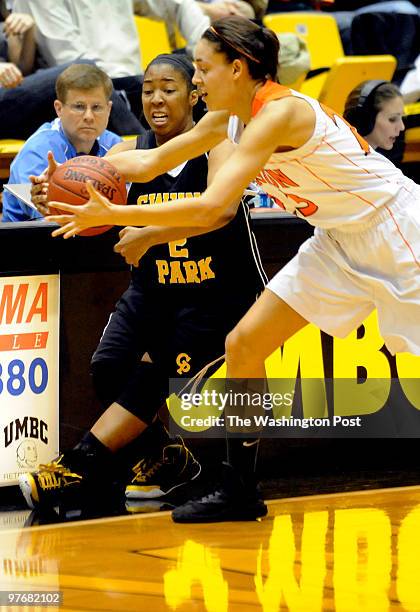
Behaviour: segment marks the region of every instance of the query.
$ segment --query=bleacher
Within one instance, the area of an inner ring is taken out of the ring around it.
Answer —
[[[318,99],[338,112],[342,113],[347,95],[358,83],[370,79],[392,80],[397,64],[396,58],[389,54],[383,55],[345,56],[336,22],[331,15],[317,11],[267,14],[263,19],[263,24],[277,32],[293,32],[303,39],[307,44],[311,60],[310,71],[305,79],[301,78],[294,86],[306,94]],[[139,38],[143,69],[157,54],[170,52],[170,44],[165,24],[145,17],[134,16],[135,23]],[[413,126],[409,119],[420,115],[420,103],[405,106],[409,127],[405,134],[406,147],[403,162],[409,163],[420,162],[420,126]],[[10,164],[25,142],[21,140],[0,140],[0,182],[4,183],[8,180]],[[178,32],[176,41],[181,45],[186,44]]]

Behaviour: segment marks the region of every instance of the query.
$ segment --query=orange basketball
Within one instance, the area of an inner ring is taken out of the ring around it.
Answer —
[[[89,198],[86,182],[90,181],[95,189],[114,204],[126,204],[127,196],[125,182],[113,165],[103,158],[87,155],[70,159],[57,168],[50,178],[47,197],[49,201],[58,201],[76,205],[84,204]],[[97,235],[109,230],[111,226],[102,226],[83,230],[79,235],[90,236]],[[66,214],[66,212],[51,208],[51,214]]]

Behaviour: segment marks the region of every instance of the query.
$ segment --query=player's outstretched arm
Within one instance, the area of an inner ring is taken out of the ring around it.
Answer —
[[[307,103],[302,100],[296,102],[290,98],[268,104],[245,129],[238,147],[216,174],[209,188],[199,197],[172,201],[170,206],[152,205],[142,207],[113,205],[89,185],[90,200],[83,206],[75,206],[54,202],[50,205],[70,213],[69,215],[48,217],[48,220],[59,223],[62,227],[52,233],[56,236],[63,235],[67,238],[77,234],[86,228],[110,224],[127,226],[163,225],[178,227],[212,227],[225,215],[235,201],[240,198],[244,190],[255,177],[274,151],[281,147],[297,148],[306,142],[313,132],[315,117],[314,112]]]
[[[186,237],[194,236],[214,230],[226,224],[235,214],[241,197],[227,205],[222,212],[215,217],[212,223],[202,222],[193,227],[188,213],[190,205],[194,205],[201,198],[190,198],[177,201],[177,211],[181,213],[181,206],[186,209],[182,217],[185,221],[162,227],[167,224],[161,221],[161,214],[157,215],[157,227],[153,227],[152,217],[150,223],[141,220],[142,214],[152,208],[156,211],[159,205],[153,205],[145,207],[135,206],[126,206],[122,207],[129,213],[118,219],[114,216],[117,211],[107,198],[103,196],[88,182],[87,187],[91,199],[84,205],[76,206],[59,202],[50,202],[50,206],[70,213],[66,215],[49,215],[46,220],[63,226],[53,232],[53,236],[63,235],[65,239],[75,235],[86,229],[103,224],[103,220],[107,218],[112,219],[111,224],[128,226],[137,225],[147,225],[147,232],[142,232],[142,238],[137,233],[137,238],[131,237],[139,241],[139,250],[143,253],[151,246]],[[227,160],[234,150],[233,144],[226,140],[211,151],[209,155],[208,176],[208,183],[212,182],[217,176],[217,172]],[[134,250],[130,247],[130,263],[134,263]],[[164,209],[172,208],[172,204]],[[149,243],[147,249],[144,242]]]
[[[113,145],[107,152],[104,157],[108,159],[110,157],[117,154],[122,152],[131,151],[136,149],[136,144],[137,138],[135,137],[129,140],[124,140]]]
[[[114,251],[118,253],[125,259],[126,263],[137,267],[140,260],[150,248],[159,244],[165,244],[171,241],[197,236],[220,228],[227,224],[235,215],[240,201],[238,200],[226,211],[223,217],[219,218],[215,225],[211,227],[167,227],[163,226],[127,227],[123,228],[119,233],[120,240],[114,245]],[[234,150],[234,145],[230,142],[226,140],[210,151],[208,159],[208,184],[210,184],[217,172],[227,160]]]
[[[226,137],[229,114],[224,111],[208,112],[192,129],[173,138],[164,144],[154,149],[146,150],[132,150],[108,153],[107,158],[128,181],[147,182],[188,160],[207,152],[225,139]]]

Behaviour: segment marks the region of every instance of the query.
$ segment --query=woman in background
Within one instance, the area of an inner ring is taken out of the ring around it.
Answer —
[[[384,155],[396,163],[402,160],[404,146],[403,133],[405,129],[403,120],[404,112],[404,104],[402,94],[396,85],[387,81],[379,80],[370,80],[362,83],[351,91],[346,101],[343,115],[346,120],[357,129],[360,135],[364,137],[373,149],[377,149]]]

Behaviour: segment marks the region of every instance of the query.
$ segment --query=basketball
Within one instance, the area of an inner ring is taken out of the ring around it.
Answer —
[[[113,165],[103,158],[87,155],[73,158],[58,166],[50,178],[47,197],[48,201],[57,201],[75,205],[83,205],[89,198],[86,182],[90,181],[95,189],[114,204],[127,204],[127,195],[125,182]],[[88,236],[97,235],[109,230],[111,226],[101,226],[83,230],[79,235]],[[51,214],[65,214],[67,213],[50,207]]]

